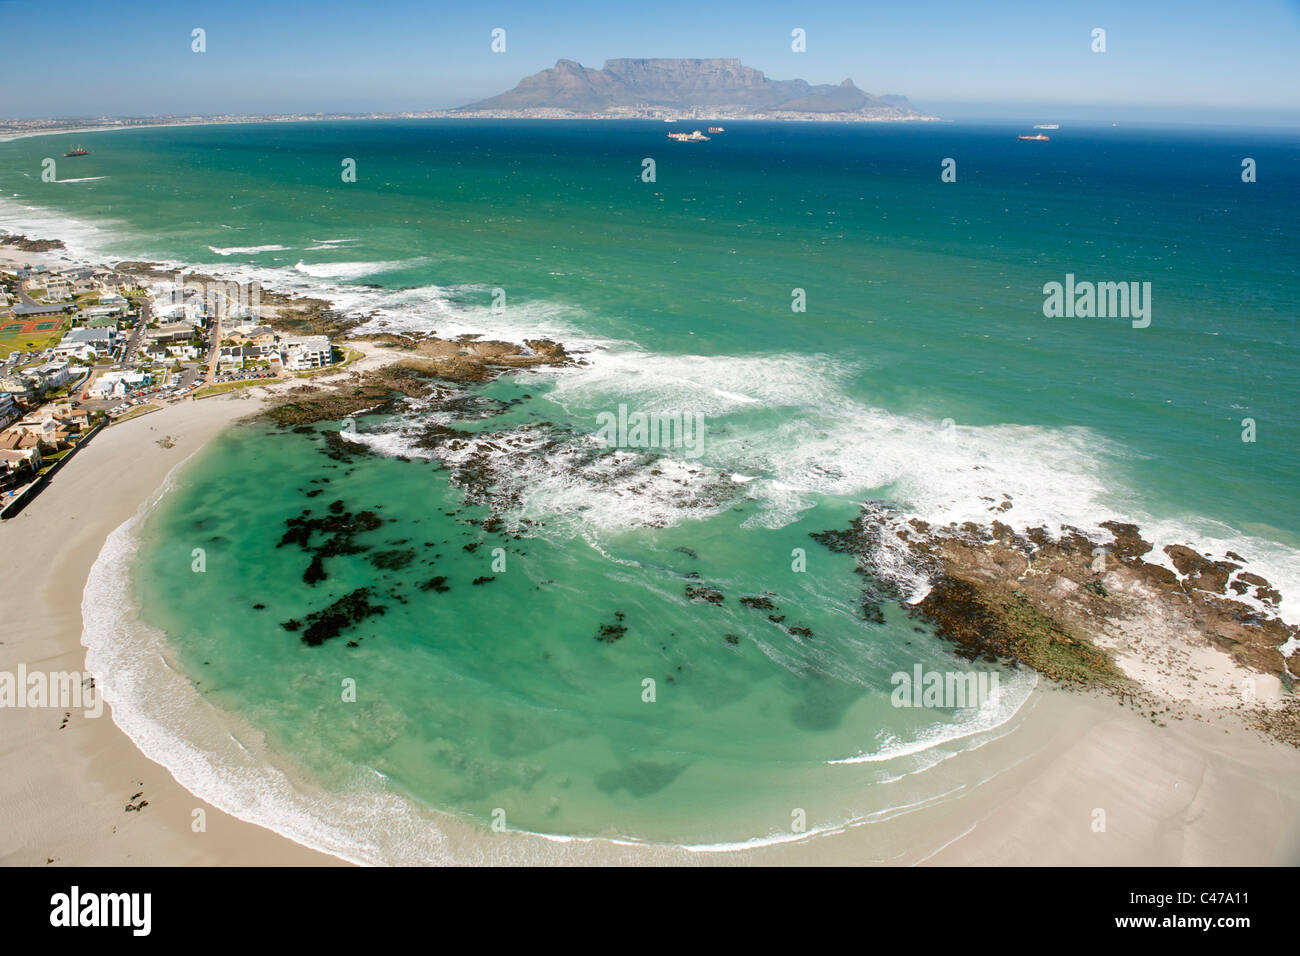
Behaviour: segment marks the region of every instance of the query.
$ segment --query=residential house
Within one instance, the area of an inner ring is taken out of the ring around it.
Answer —
[[[97,320],[106,319],[113,319],[115,325],[117,318],[125,314],[127,307],[126,300],[119,297],[120,303],[105,303],[101,300],[100,304],[86,307],[79,310],[78,317],[92,324]]]
[[[157,328],[145,329],[144,334],[145,340],[151,344],[164,344],[184,342],[194,337],[197,331],[194,325],[185,320],[161,323]]]
[[[23,374],[38,380],[38,390],[47,390],[60,388],[74,379],[75,373],[67,361],[50,361],[39,366],[25,370]]]
[[[275,334],[271,327],[264,325],[244,325],[230,331],[227,337],[239,344],[252,344],[265,347],[275,344]]]
[[[111,353],[116,335],[115,329],[81,327],[68,331],[58,345],[54,347],[53,352],[56,357],[66,358],[70,355],[84,356],[85,351],[88,347],[97,356]]]
[[[34,446],[23,448],[8,448],[3,446],[3,433],[0,433],[0,466],[8,476],[29,468],[32,475],[41,467],[43,460],[38,447]]]
[[[266,361],[268,349],[257,345],[246,344],[242,345],[221,347],[218,358],[218,367],[244,368],[260,361]]]
[[[38,468],[42,460],[41,448],[42,440],[39,434],[13,426],[0,432],[0,453],[8,452],[18,453],[18,457],[8,459],[14,466],[24,461],[33,463]]]
[[[87,326],[94,328],[105,328],[118,329],[119,323],[119,318],[114,315],[97,315],[86,322]],[[84,310],[81,316],[85,317]]]
[[[332,347],[328,337],[321,335],[312,336],[286,337],[279,340],[278,348],[284,368],[288,370],[301,370],[324,367],[332,363]]]
[[[0,435],[8,433],[16,433],[33,437],[41,446],[52,451],[59,445],[57,435],[59,428],[59,422],[52,416],[43,415],[39,409],[37,411],[25,416]]]
[[[35,433],[46,443],[60,444],[67,441],[70,434],[77,431],[85,431],[89,425],[89,413],[82,409],[74,409],[69,402],[47,403],[25,416],[14,428]]]
[[[65,279],[61,278],[51,277],[46,284],[46,293],[45,298],[52,302],[58,302],[71,299],[72,295],[72,288],[70,283]]]
[[[0,391],[10,395],[14,401],[26,403],[32,400],[36,394],[36,389],[32,380],[16,372],[5,375],[0,375]]]
[[[123,370],[106,372],[98,377],[87,389],[88,395],[92,398],[123,397],[151,384],[152,379],[148,372]]]

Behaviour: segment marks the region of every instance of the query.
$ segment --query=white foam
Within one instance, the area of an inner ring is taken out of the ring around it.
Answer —
[[[419,263],[419,259],[396,261],[358,261],[319,263],[311,264],[300,260],[294,267],[295,271],[317,278],[352,280],[407,268]]]
[[[704,414],[709,426],[702,465],[713,473],[745,475],[744,492],[759,504],[747,525],[774,528],[794,521],[825,497],[883,496],[905,513],[935,524],[1002,521],[1016,529],[1070,525],[1100,539],[1110,537],[1098,524],[1113,519],[1133,521],[1156,546],[1149,560],[1164,561],[1163,545],[1177,543],[1240,553],[1284,595],[1281,617],[1300,624],[1300,598],[1284,599],[1300,591],[1300,553],[1259,534],[1250,535],[1194,515],[1156,518],[1143,509],[1140,489],[1124,487],[1118,466],[1129,453],[1086,428],[1050,428],[1024,425],[950,426],[865,405],[849,398],[850,378],[868,371],[829,356],[673,355],[650,353],[633,344],[583,333],[584,313],[563,303],[515,301],[499,312],[491,307],[491,288],[481,285],[383,290],[348,284],[355,279],[413,265],[417,260],[271,266],[214,264],[209,271],[328,299],[342,312],[367,317],[361,333],[433,331],[447,338],[470,333],[517,343],[537,337],[559,340],[585,360],[581,366],[533,371],[554,385],[549,397],[573,416],[626,405],[646,413]],[[591,488],[575,482],[573,474],[551,475],[538,471],[529,475],[535,486],[528,498],[531,507],[572,509],[603,529],[668,524],[700,516],[694,502],[675,509],[671,494],[633,495],[614,491],[583,509],[574,508]],[[112,225],[94,226],[7,200],[0,200],[0,228],[60,236],[76,254],[92,253],[112,239]],[[332,245],[352,239],[314,240]],[[995,510],[1008,499],[1010,511]]]
[[[332,250],[338,248],[340,245],[357,241],[355,238],[338,238],[336,239],[312,239],[311,241],[316,244],[307,248],[306,251]]]
[[[1187,542],[1218,555],[1231,549],[1249,558],[1249,569],[1264,576],[1285,595],[1300,593],[1300,554],[1285,546],[1197,516],[1157,519],[1143,508],[1139,489],[1127,488],[1119,477],[1127,451],[1085,427],[1055,428],[1009,424],[981,426],[943,424],[872,407],[848,398],[846,386],[854,367],[827,356],[673,356],[643,352],[626,343],[589,341],[584,365],[535,371],[554,386],[546,397],[577,418],[623,405],[651,415],[705,415],[704,455],[691,465],[706,475],[728,475],[758,507],[744,525],[779,529],[827,498],[886,498],[904,520],[915,517],[937,526],[998,520],[1015,529],[1076,527],[1100,542],[1112,537],[1100,524],[1112,520],[1132,521],[1155,546],[1147,560],[1169,564],[1164,545]],[[570,516],[603,531],[649,525],[660,527],[709,515],[668,475],[652,476],[648,466],[631,482],[609,485],[601,474],[576,472],[564,451],[541,459],[520,456],[509,464],[532,517]],[[929,582],[907,569],[907,552],[901,548],[875,556],[887,567],[891,564],[911,601],[923,598]],[[1284,621],[1300,622],[1300,604],[1294,599],[1278,608]],[[421,452],[395,441],[385,453],[415,455]],[[521,451],[541,439],[515,434]],[[405,328],[420,329],[420,316],[411,315]],[[442,308],[452,308],[443,293]]]
[[[277,251],[287,251],[290,247],[277,244],[267,244],[269,245],[227,247],[223,248],[209,245],[207,248],[214,253],[222,256],[241,255],[255,255],[266,252]]]
[[[68,257],[92,260],[106,258],[118,258],[107,251],[110,244],[118,244],[127,240],[126,224],[114,221],[104,221],[97,224],[72,217],[57,211],[30,205],[18,198],[0,197],[0,230],[10,233],[57,238],[63,242]]]
[[[910,739],[890,738],[880,749],[826,762],[829,764],[882,763],[932,750],[940,745],[952,743],[975,735],[994,730],[1010,721],[1027,701],[1038,683],[1038,674],[1029,668],[999,672],[999,684],[978,707],[955,712],[951,720],[931,725]]]

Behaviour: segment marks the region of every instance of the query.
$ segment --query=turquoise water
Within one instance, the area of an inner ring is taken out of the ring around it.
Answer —
[[[484,824],[499,807],[512,828],[690,842],[738,841],[789,828],[792,808],[806,808],[812,828],[899,805],[897,778],[924,796],[918,772],[959,741],[924,749],[915,742],[960,735],[977,715],[890,707],[892,672],[963,667],[895,605],[866,621],[851,561],[820,548],[807,534],[846,525],[864,498],[880,498],[931,521],[983,519],[1008,494],[1015,525],[1136,519],[1151,536],[1240,551],[1277,583],[1298,582],[1296,277],[1300,139],[1291,133],[1066,128],[1045,144],[1016,142],[1013,127],[734,124],[706,145],[667,144],[663,124],[408,122],[178,128],[83,136],[91,156],[59,163],[60,184],[39,182],[40,160],[62,141],[46,138],[0,143],[0,226],[37,225],[83,249],[206,266],[322,295],[376,317],[369,328],[483,331],[497,338],[547,334],[581,350],[586,365],[492,384],[477,428],[516,445],[541,435],[560,442],[557,455],[499,461],[496,494],[470,504],[443,463],[422,458],[411,436],[428,411],[361,417],[355,444],[328,446],[322,434],[242,427],[203,454],[145,527],[136,580],[150,622],[165,629],[203,694],[267,731],[274,746],[340,788],[370,767],[413,798]],[[618,408],[702,416],[709,429],[701,458],[650,454],[610,480],[581,458],[600,415]],[[1152,325],[1135,330],[1127,319],[1045,319],[1042,286],[1070,274],[1081,280],[1151,282]],[[303,508],[321,518],[333,500],[389,519],[355,539],[369,551],[327,559],[325,581],[303,583],[308,554],[276,542]],[[280,626],[363,586],[386,610],[314,648]],[[784,622],[738,604],[770,591]],[[687,599],[686,586],[720,587],[722,606]],[[727,494],[700,498],[690,489],[736,475]],[[409,550],[406,566],[377,568],[376,553]],[[1259,182],[1240,182],[1241,157],[1257,159]],[[343,678],[357,680],[357,704],[339,703]],[[595,640],[603,624],[628,628],[613,644]],[[957,159],[958,182],[939,181],[944,157]],[[357,160],[358,182],[340,182],[342,159]],[[191,572],[192,548],[207,549],[206,573]],[[641,182],[642,158],[656,159],[657,182]],[[1258,442],[1240,441],[1246,417],[1257,421]],[[790,311],[794,288],[806,291],[807,312]],[[446,577],[447,592],[419,589],[433,575]],[[642,701],[643,679],[656,680],[656,701]],[[806,550],[807,570],[791,570],[795,548]],[[503,528],[480,527],[495,508]]]
[[[974,713],[891,707],[890,675],[916,666],[943,671],[969,669],[895,607],[870,626],[859,619],[859,583],[845,557],[814,552],[810,572],[793,573],[788,554],[810,545],[801,527],[735,534],[743,510],[667,529],[607,535],[598,552],[582,540],[538,534],[517,540],[473,525],[483,510],[462,507],[459,495],[432,466],[367,456],[341,462],[322,454],[323,438],[251,427],[229,434],[186,474],[144,531],[137,580],[150,623],[165,629],[205,695],[271,733],[275,748],[293,754],[317,779],[342,789],[362,766],[384,774],[404,792],[484,824],[501,807],[510,826],[538,832],[631,837],[689,843],[740,841],[790,827],[795,807],[821,828],[899,805],[898,788],[873,789],[872,784],[930,766],[950,748],[910,755],[899,745],[958,718],[964,734],[989,727]],[[325,560],[328,579],[308,588],[301,578],[310,558],[296,548],[276,549],[287,509],[326,514],[335,499],[353,512],[371,508],[387,523],[355,540],[370,552]],[[363,586],[386,610],[320,647],[307,647],[280,626]],[[794,639],[763,610],[742,607],[737,598],[768,591],[788,624],[811,628],[812,638]],[[720,607],[695,603],[685,597],[686,574],[701,573],[727,596]],[[901,755],[887,765],[828,766],[826,762],[891,748]],[[1028,688],[1024,675],[1002,675],[1018,703]],[[613,644],[596,640],[603,624],[628,628]],[[832,526],[848,519],[847,509],[826,508],[818,517]],[[205,573],[191,572],[193,547],[205,549]],[[356,680],[356,703],[341,703],[344,679]],[[397,555],[398,568],[376,568],[376,554]],[[418,587],[436,575],[446,579],[441,592]]]

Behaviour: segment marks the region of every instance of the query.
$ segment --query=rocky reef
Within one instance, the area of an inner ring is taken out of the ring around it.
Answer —
[[[443,380],[462,383],[479,383],[489,381],[505,369],[569,364],[572,360],[563,345],[547,339],[526,339],[523,346],[514,343],[491,340],[480,340],[478,335],[463,335],[451,340],[432,335],[401,335],[382,333],[355,338],[359,342],[368,342],[378,347],[403,353],[403,357],[396,362],[398,366],[423,372]]]
[[[563,346],[548,340],[529,340],[522,346],[507,342],[478,341],[476,335],[450,340],[431,336],[403,336],[383,334],[354,339],[394,353],[394,359],[364,372],[354,371],[341,378],[304,384],[282,393],[265,414],[279,425],[301,426],[320,421],[339,420],[362,412],[393,412],[402,398],[423,399],[448,407],[464,395],[456,386],[487,383],[509,369],[565,364],[571,360]]]
[[[1176,543],[1162,549],[1168,565],[1160,561],[1135,525],[1113,521],[1101,525],[1106,535],[1088,535],[1076,528],[1015,530],[999,521],[938,527],[894,511],[879,503],[868,503],[849,529],[814,533],[812,537],[833,551],[854,555],[863,581],[864,617],[882,601],[897,601],[951,642],[962,656],[1028,665],[1050,679],[1066,684],[1099,687],[1125,694],[1149,693],[1182,701],[1199,700],[1213,707],[1251,710],[1254,702],[1238,683],[1254,685],[1254,678],[1239,679],[1237,672],[1277,679],[1284,696],[1291,693],[1294,659],[1283,652],[1300,644],[1300,629],[1286,623],[1276,613],[1281,597],[1265,578],[1246,569],[1247,560],[1231,551],[1219,558]],[[1294,734],[1296,710],[1284,701],[1255,723],[1282,739]],[[1204,650],[1223,652],[1222,666],[1206,665]]]
[[[303,576],[304,582],[313,586],[327,577],[324,563],[327,558],[363,553],[370,549],[355,542],[356,536],[377,529],[384,521],[372,511],[364,510],[355,515],[345,510],[343,501],[337,500],[330,504],[327,515],[314,516],[309,509],[286,520],[286,529],[276,548],[295,545],[313,556]],[[315,535],[324,537],[320,544],[312,544]]]
[[[321,384],[304,384],[282,392],[265,411],[266,417],[278,424],[286,426],[302,426],[321,421],[337,421],[365,411],[387,412],[403,397],[424,397],[434,392],[436,383],[416,370],[395,365],[387,365],[367,372],[351,372],[339,380]]]
[[[66,249],[64,241],[54,239],[36,239],[30,238],[23,234],[17,235],[0,235],[0,245],[10,246],[25,252],[44,252]]]
[[[352,628],[368,617],[385,614],[385,607],[371,603],[372,594],[369,588],[362,587],[351,592],[325,608],[308,615],[301,638],[304,643],[314,647]],[[281,625],[286,630],[295,632],[303,628],[303,622],[288,620]]]

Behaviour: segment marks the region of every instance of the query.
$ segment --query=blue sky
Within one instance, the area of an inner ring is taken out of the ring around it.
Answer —
[[[905,93],[918,105],[952,118],[1018,117],[1028,112],[1058,118],[1144,118],[1191,122],[1236,117],[1300,125],[1300,0],[1061,2],[1050,0],[858,2],[679,2],[673,0],[492,3],[386,0],[147,2],[141,0],[0,0],[0,116],[56,116],[421,110],[454,106],[499,92],[563,57],[598,68],[606,58],[640,56],[735,56],[775,78],[837,83],[848,76],[869,93]],[[493,27],[506,29],[507,51],[496,55],[488,48]],[[791,52],[790,31],[798,26],[807,32],[807,53]],[[207,53],[192,53],[190,36],[196,26],[207,33]],[[1091,30],[1106,29],[1107,53],[1091,52]]]

